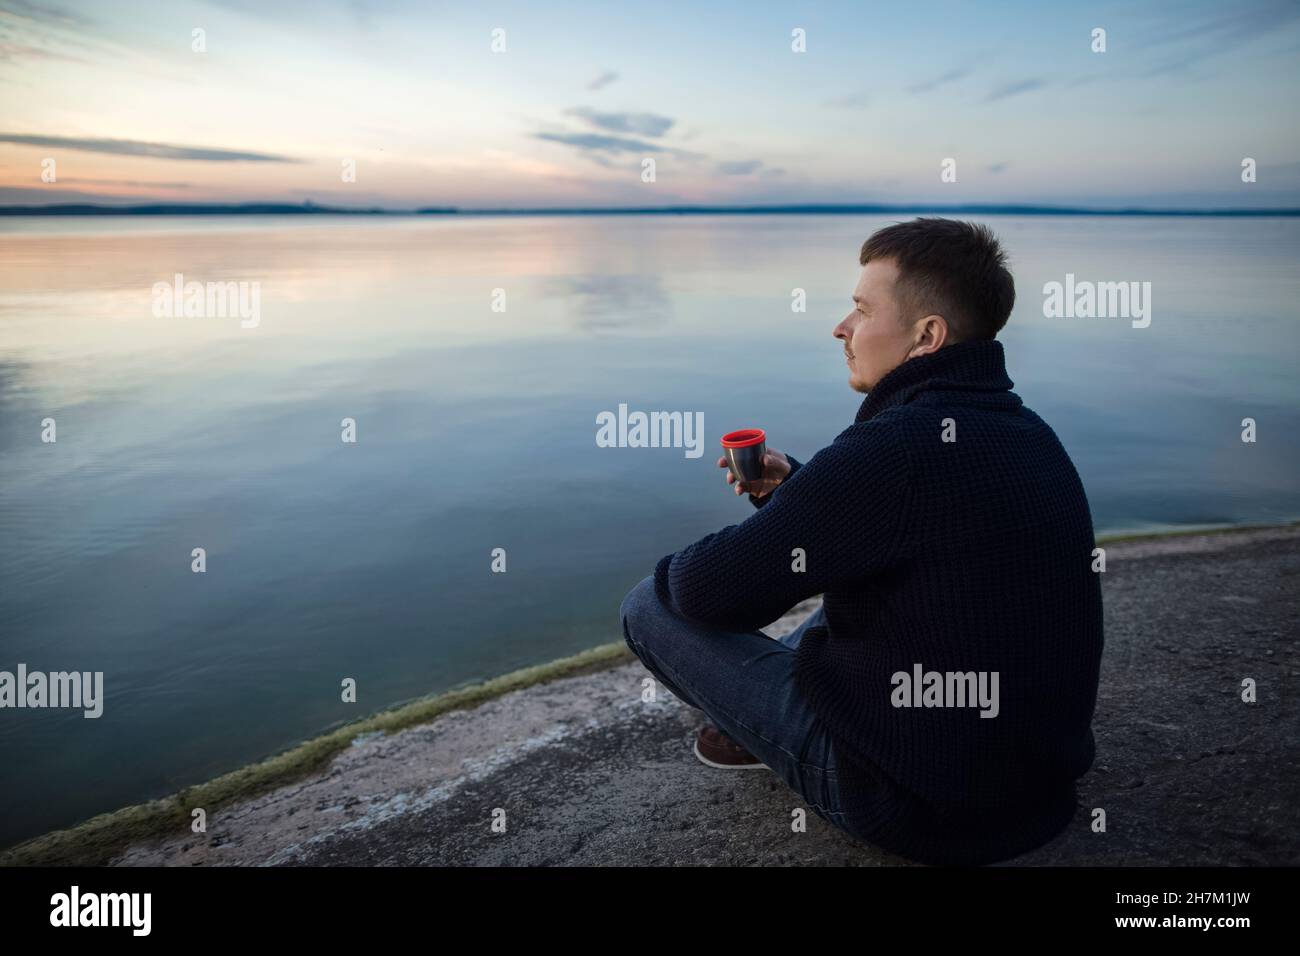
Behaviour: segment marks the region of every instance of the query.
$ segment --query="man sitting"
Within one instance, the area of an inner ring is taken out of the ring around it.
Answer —
[[[1070,823],[1076,808],[1074,782],[1094,761],[1093,717],[1103,639],[1100,582],[1092,569],[1094,534],[1088,503],[1076,470],[1054,432],[1012,392],[998,335],[1012,311],[1015,287],[998,242],[986,227],[944,219],[924,218],[883,228],[863,244],[853,309],[832,331],[844,348],[851,388],[866,395],[853,423],[805,463],[771,449],[757,482],[730,482],[758,508],[751,516],[666,557],[625,599],[620,612],[627,644],[670,691],[711,719],[694,744],[697,756],[714,767],[775,770],[822,818],[856,836],[918,862],[968,864],[1004,860],[1045,843]],[[797,603],[820,593],[823,606],[795,633],[777,642],[759,631]]]

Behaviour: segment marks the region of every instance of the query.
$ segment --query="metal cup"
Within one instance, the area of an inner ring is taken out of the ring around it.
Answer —
[[[751,428],[730,432],[722,437],[721,442],[729,469],[738,481],[746,483],[756,481],[763,475],[763,460],[766,452],[765,433],[762,429]]]

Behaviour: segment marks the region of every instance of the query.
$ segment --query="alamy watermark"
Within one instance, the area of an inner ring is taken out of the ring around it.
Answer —
[[[240,318],[241,328],[256,328],[260,322],[260,281],[185,281],[183,273],[176,273],[172,282],[160,281],[152,286],[152,314],[159,318],[187,317],[212,318]]]
[[[891,704],[896,708],[927,707],[980,707],[980,718],[993,718],[999,714],[999,672],[974,671],[954,672],[923,671],[921,663],[915,663],[911,673],[904,671],[895,672],[890,679],[894,689],[891,693]]]
[[[685,458],[699,458],[703,454],[704,412],[629,411],[625,402],[618,405],[618,412],[602,411],[597,414],[596,423],[599,427],[596,434],[597,447],[660,447],[685,448]]]
[[[1133,328],[1147,328],[1151,321],[1151,282],[1126,281],[1108,282],[1076,281],[1074,273],[1066,273],[1065,282],[1050,281],[1043,285],[1044,300],[1043,315],[1049,318],[1131,318]]]
[[[54,927],[130,927],[134,936],[148,936],[151,931],[151,892],[113,893],[81,892],[79,886],[73,884],[68,893],[56,893],[51,898],[50,925]]]
[[[0,670],[0,708],[83,708],[85,718],[91,719],[101,717],[103,710],[103,672],[29,672],[25,664],[18,663],[16,673]]]

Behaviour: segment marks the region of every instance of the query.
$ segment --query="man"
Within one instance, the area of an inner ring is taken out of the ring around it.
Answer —
[[[668,690],[712,719],[695,742],[696,755],[713,767],[774,770],[828,822],[894,853],[925,863],[977,864],[1006,859],[1046,843],[1072,821],[1076,807],[1075,780],[1091,766],[1095,753],[1091,727],[1103,641],[1100,583],[1092,569],[1094,532],[1081,480],[1053,431],[1012,392],[998,335],[1012,311],[1015,287],[998,242],[986,226],[924,217],[877,231],[862,246],[853,309],[832,332],[843,344],[851,388],[866,394],[853,424],[804,464],[774,449],[765,456],[763,478],[749,485],[726,479],[759,510],[661,561],[622,603],[626,642]],[[801,628],[778,642],[758,631],[797,603],[820,593],[823,605]]]

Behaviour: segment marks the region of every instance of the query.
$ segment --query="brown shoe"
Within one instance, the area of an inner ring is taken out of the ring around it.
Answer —
[[[698,732],[694,747],[694,753],[700,761],[711,767],[730,770],[743,769],[767,769],[764,764],[714,726],[706,725]]]

